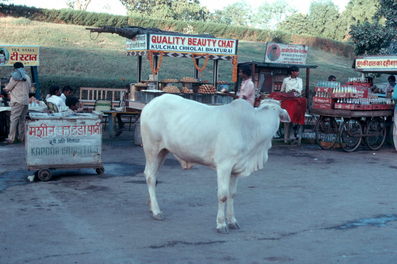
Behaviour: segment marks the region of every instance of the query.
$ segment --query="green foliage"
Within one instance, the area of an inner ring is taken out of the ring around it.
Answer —
[[[365,22],[359,25],[352,26],[351,34],[355,47],[355,53],[358,55],[366,54],[370,55],[374,55],[382,53],[381,50],[387,48],[390,44],[390,42],[394,36],[393,31],[385,26],[378,23],[374,23],[372,24],[368,22]]]
[[[376,19],[380,20],[381,19],[385,19],[386,21],[386,26],[396,28],[397,26],[397,2],[394,0],[379,0],[380,6],[376,14]]]
[[[330,0],[325,0],[327,1],[321,0],[323,1],[316,1],[311,4],[309,12],[308,21],[308,32],[312,35],[333,39],[335,38],[335,25],[331,26],[334,22],[338,20],[339,14],[338,9],[334,3]]]
[[[292,15],[288,17],[282,22],[278,25],[277,29],[282,31],[289,32],[297,34],[308,34],[308,30],[309,24],[307,15],[303,15],[303,14],[298,13]]]
[[[210,18],[210,20],[215,22],[239,26],[246,26],[250,24],[251,22],[252,17],[252,13],[249,5],[245,2],[238,2],[227,5],[223,10],[217,10]]]
[[[367,21],[351,28],[351,33],[355,46],[355,51],[357,55],[366,54],[397,54],[397,41],[395,36],[395,32],[397,25],[397,3],[393,0],[378,0],[376,3],[377,9],[371,23]]]
[[[338,40],[348,40],[350,37],[349,33],[351,26],[360,24],[366,21],[373,22],[373,17],[376,13],[379,7],[379,0],[350,0],[344,12],[340,13],[336,5],[330,0],[317,0],[312,3],[308,15],[295,14],[288,17],[281,23],[279,24],[278,29],[288,32],[316,36]],[[392,2],[394,0],[387,0]]]
[[[258,28],[274,28],[274,26],[284,20],[288,17],[296,13],[297,11],[289,6],[289,4],[284,0],[279,0],[272,2],[266,2],[260,5],[258,9],[253,14],[252,21],[252,25]]]
[[[208,16],[209,12],[207,9],[201,6],[199,0],[121,0],[121,2],[127,9],[130,15],[136,16],[141,15],[148,17],[154,17],[160,19],[172,19],[188,21],[195,21],[206,20]]]

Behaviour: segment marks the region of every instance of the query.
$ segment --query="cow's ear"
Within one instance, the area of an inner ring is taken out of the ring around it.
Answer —
[[[291,121],[290,117],[288,113],[285,109],[283,109],[281,108],[280,111],[280,121],[286,123],[292,122]]]

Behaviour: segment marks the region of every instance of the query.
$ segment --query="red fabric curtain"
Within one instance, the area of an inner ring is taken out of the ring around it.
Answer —
[[[307,102],[306,98],[302,97],[296,97],[292,94],[294,93],[288,93],[274,92],[269,95],[270,98],[277,100],[281,102],[281,107],[287,111],[291,119],[291,122],[297,124],[304,125],[305,121],[305,114],[306,110]]]

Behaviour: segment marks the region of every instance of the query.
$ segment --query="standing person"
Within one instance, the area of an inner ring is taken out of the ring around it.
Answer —
[[[387,97],[391,97],[394,91],[394,87],[396,86],[396,77],[394,75],[390,75],[388,78],[388,84],[384,92],[385,93]]]
[[[24,81],[22,80],[18,81],[14,79],[12,75],[8,84],[4,89],[5,91],[10,93],[11,100],[10,101],[11,110],[10,123],[10,129],[8,137],[5,142],[11,144],[15,141],[18,126],[18,137],[19,141],[23,142],[25,134],[25,121],[28,110],[29,98],[29,93],[31,86],[31,80],[29,76],[24,72],[24,65],[20,62],[16,62],[14,65],[15,72],[21,73],[22,71]]]
[[[394,146],[397,152],[397,103],[395,106],[393,120],[393,138]],[[394,85],[394,90],[392,94],[392,98],[396,103],[397,101],[397,88],[396,90],[397,84],[395,87]]]
[[[291,68],[289,77],[284,78],[281,88],[281,92],[288,93],[289,93],[293,92],[295,96],[303,96],[303,83],[302,79],[298,77],[299,75],[299,68],[295,66]]]
[[[253,106],[254,106],[255,100],[255,88],[254,84],[252,80],[252,72],[250,67],[248,66],[244,66],[240,69],[239,74],[240,78],[241,77],[243,81],[242,81],[240,90],[238,94],[238,97],[247,101]]]
[[[226,94],[235,98],[238,98],[243,99],[250,103],[253,107],[254,106],[256,93],[255,95],[255,87],[251,77],[252,75],[251,69],[249,66],[245,65],[239,70],[239,76],[242,80],[239,92],[238,92],[237,96],[224,90],[221,92],[226,93]]]

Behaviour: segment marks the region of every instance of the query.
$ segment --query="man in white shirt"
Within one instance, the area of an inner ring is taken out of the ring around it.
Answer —
[[[65,102],[66,102],[66,98],[70,96],[72,96],[73,92],[73,89],[69,86],[65,86],[62,90],[62,94],[60,96],[64,101]]]
[[[69,109],[66,105],[64,100],[60,97],[61,93],[61,91],[59,87],[57,86],[52,86],[50,89],[50,97],[47,98],[46,101],[55,105],[57,108],[59,112],[68,111]]]
[[[290,77],[284,78],[281,89],[281,92],[289,93],[293,92],[295,96],[302,96],[303,94],[303,83],[302,79],[298,77],[299,75],[299,68],[297,67],[292,67]]]

